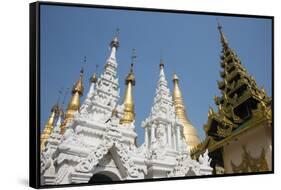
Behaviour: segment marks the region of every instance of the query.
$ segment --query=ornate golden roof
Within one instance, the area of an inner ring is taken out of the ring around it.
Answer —
[[[209,109],[208,120],[204,127],[206,135],[206,139],[212,139],[215,141],[214,146],[223,142],[226,142],[225,139],[231,139],[236,134],[241,134],[241,131],[249,128],[254,125],[251,123],[262,122],[267,122],[270,127],[272,121],[271,108],[271,97],[268,97],[264,90],[258,87],[254,78],[248,74],[246,69],[242,64],[236,53],[229,46],[220,24],[218,24],[218,28],[222,47],[220,59],[221,67],[223,71],[220,72],[221,81],[218,82],[218,87],[221,92],[221,97],[215,96],[214,99],[218,109],[217,113],[213,109]],[[196,154],[201,151],[202,153],[202,146],[199,146],[194,149],[192,154]],[[209,144],[204,148],[210,148]]]
[[[179,87],[179,79],[177,75],[175,74],[174,73],[173,80],[174,85],[173,96],[173,101],[177,116],[183,124],[184,126],[184,135],[187,143],[190,149],[194,147],[200,143],[200,140],[198,136],[196,128],[192,126],[191,122],[189,120],[186,115],[186,112],[183,100],[181,91]]]

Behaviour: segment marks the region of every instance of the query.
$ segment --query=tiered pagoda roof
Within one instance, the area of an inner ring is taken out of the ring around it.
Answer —
[[[237,55],[234,50],[230,48],[226,38],[223,32],[220,24],[218,24],[218,28],[220,35],[222,46],[220,61],[220,65],[222,69],[220,73],[221,80],[217,82],[221,95],[219,96],[215,96],[214,99],[218,111],[214,111],[214,109],[210,107],[208,114],[208,120],[204,127],[207,138],[192,151],[193,154],[200,152],[214,144],[236,134],[241,129],[253,125],[246,125],[246,123],[256,121],[261,117],[268,119],[269,124],[271,125],[272,116],[271,115],[271,97],[268,96],[263,88],[259,88],[254,78],[250,76]]]

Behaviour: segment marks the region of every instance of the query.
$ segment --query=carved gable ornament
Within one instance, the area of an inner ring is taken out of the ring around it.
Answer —
[[[255,172],[259,172],[268,171],[269,169],[266,159],[265,155],[265,151],[264,148],[263,148],[259,157],[255,158],[251,155],[249,151],[247,151],[245,146],[243,146],[242,162],[238,165],[235,165],[231,160],[231,166],[234,173],[242,173]]]

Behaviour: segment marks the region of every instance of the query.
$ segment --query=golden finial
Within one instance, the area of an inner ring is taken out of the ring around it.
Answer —
[[[97,77],[95,72],[91,78],[90,77],[90,82],[95,83],[97,82]]]
[[[83,78],[83,72],[84,74],[83,66],[80,71],[80,77],[79,79],[73,87],[72,92],[73,96],[76,92],[80,94],[78,95],[83,95],[83,91],[84,89],[82,80]]]
[[[136,57],[135,53],[135,49],[133,49],[132,52],[131,60],[130,71],[126,78],[125,82],[126,86],[130,81],[134,87],[135,84],[135,78],[134,74],[133,69],[135,62]]]
[[[97,82],[97,75],[96,75],[98,68],[98,64],[96,64],[96,70],[93,75],[90,79],[90,82],[95,83]]]
[[[173,92],[173,103],[175,108],[176,114],[176,115],[184,125],[184,133],[185,139],[189,148],[190,149],[194,147],[200,143],[200,140],[197,133],[197,130],[193,127],[186,114],[186,112],[185,108],[181,91],[179,87],[179,79],[177,75],[175,73],[173,76],[174,89]]]
[[[46,141],[47,141],[51,134],[54,128],[54,124],[56,117],[58,113],[58,104],[56,104],[52,107],[51,112],[51,114],[46,124],[45,125],[44,129],[40,137],[40,148],[41,152],[44,150]]]
[[[133,87],[135,84],[135,79],[133,71],[133,67],[136,56],[135,53],[135,49],[133,49],[132,56],[132,61],[129,74],[127,76],[125,81],[127,86],[126,89],[124,100],[124,114],[122,118],[120,120],[120,124],[128,124],[134,121],[135,119],[134,105],[133,94]]]
[[[74,116],[74,113],[80,109],[80,96],[84,95],[83,94],[84,87],[83,86],[83,80],[82,82],[83,76],[83,72],[84,72],[83,68],[81,68],[80,73],[80,77],[79,79],[73,87],[72,90],[72,96],[67,108],[65,116],[65,119],[61,126],[61,134],[63,134],[65,132],[67,124],[71,122]]]

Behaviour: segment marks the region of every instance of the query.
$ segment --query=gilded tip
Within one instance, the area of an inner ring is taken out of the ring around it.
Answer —
[[[133,72],[130,72],[127,76],[125,82],[126,86],[128,83],[132,83],[130,84],[135,85],[135,77]]]
[[[97,77],[95,72],[91,78],[90,77],[90,82],[95,83],[97,82]]]
[[[72,90],[72,94],[75,94],[77,92],[81,95],[83,95],[83,91],[84,89],[82,79],[84,70],[83,72],[83,67],[80,71],[80,76],[79,80],[75,83],[74,84]]]

